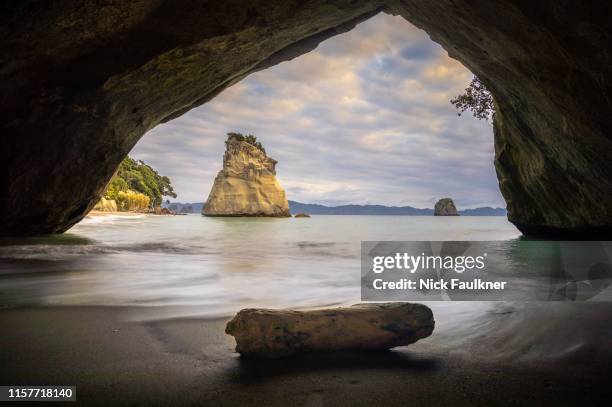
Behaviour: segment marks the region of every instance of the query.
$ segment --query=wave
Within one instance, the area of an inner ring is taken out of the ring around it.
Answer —
[[[217,252],[202,245],[188,245],[183,243],[165,242],[139,242],[141,243],[117,244],[94,244],[72,245],[44,244],[38,244],[14,246],[4,246],[0,247],[0,259],[33,259],[42,258],[46,260],[61,260],[65,258],[76,256],[110,254],[126,252],[139,253],[154,252],[172,254],[213,254]]]
[[[61,260],[77,256],[100,255],[124,253],[160,253],[182,255],[203,255],[218,254],[223,250],[223,246],[215,247],[203,245],[200,240],[188,239],[182,239],[178,242],[172,241],[148,241],[132,243],[103,243],[93,240],[72,241],[53,237],[53,240],[47,239],[25,241],[8,243],[0,246],[0,259],[32,259]],[[355,254],[351,249],[351,245],[343,242],[324,242],[302,241],[291,245],[301,251],[306,250],[309,256],[320,257],[354,258]],[[297,256],[301,259],[302,253],[289,251],[282,254],[286,257],[293,257]],[[275,254],[271,252],[265,254],[258,252],[263,257]],[[249,254],[255,256],[255,252]]]
[[[612,304],[607,302],[530,302],[526,303],[510,302],[453,302],[443,303],[427,303],[432,309],[437,322],[431,341],[455,352],[465,352],[476,358],[532,361],[533,360],[570,360],[583,357],[592,358],[594,362],[610,359],[612,352],[608,342],[612,332],[609,322]]]
[[[298,247],[299,252],[295,253],[298,256],[302,256],[306,254],[314,258],[321,257],[329,257],[347,259],[352,259],[357,258],[358,254],[355,250],[355,245],[348,242],[327,242],[305,241],[300,241],[293,244],[292,248]]]
[[[118,245],[104,246],[110,250],[118,252],[124,251],[131,252],[154,252],[184,254],[193,254],[202,253],[207,247],[200,245],[190,245],[167,242],[141,242],[143,243],[138,243],[122,245]]]
[[[112,223],[114,222],[128,219],[129,220],[134,219],[134,220],[138,219],[142,219],[146,217],[146,214],[134,214],[124,215],[114,214],[110,215],[91,216],[85,217],[81,222],[80,220],[79,225],[90,225],[106,223]]]
[[[334,246],[338,244],[337,242],[325,242],[305,241],[301,241],[296,243],[296,246],[300,248],[315,248],[330,247]]]

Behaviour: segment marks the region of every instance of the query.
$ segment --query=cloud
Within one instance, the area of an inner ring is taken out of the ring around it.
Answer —
[[[310,53],[254,74],[228,89],[207,104],[152,130],[140,141],[131,154],[149,163],[171,178],[182,202],[204,201],[222,164],[225,136],[230,130],[256,134],[270,155],[278,161],[278,177],[290,200],[328,204],[369,203],[431,207],[439,197],[452,196],[460,207],[504,206],[498,187],[493,164],[493,138],[491,125],[466,115],[459,117],[449,100],[461,92],[473,75],[458,62],[452,59],[423,32],[401,18],[380,14],[347,33],[331,38]]]

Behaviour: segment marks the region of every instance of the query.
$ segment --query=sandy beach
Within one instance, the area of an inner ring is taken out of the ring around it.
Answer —
[[[233,352],[234,340],[223,332],[227,318],[199,319],[151,320],[158,310],[133,307],[47,307],[7,309],[0,311],[0,327],[2,334],[0,381],[6,385],[77,385],[77,405],[128,405],[315,406],[430,405],[445,406],[468,405],[551,405],[606,405],[611,394],[609,383],[610,360],[594,358],[589,353],[542,362],[517,362],[507,358],[491,360],[489,352],[494,350],[496,337],[487,342],[474,341],[469,348],[455,349],[442,347],[436,334],[411,346],[381,353],[342,353],[315,355],[279,360],[256,361],[243,359]]]
[[[86,218],[104,217],[113,216],[127,216],[125,217],[134,216],[140,216],[147,215],[147,213],[134,212],[124,211],[117,211],[113,212],[109,211],[101,211],[91,210],[86,216]]]

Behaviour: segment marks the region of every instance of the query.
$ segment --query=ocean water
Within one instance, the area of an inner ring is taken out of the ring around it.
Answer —
[[[522,238],[516,228],[502,217],[322,216],[314,216],[308,219],[226,218],[209,218],[194,214],[185,216],[107,216],[87,218],[62,236],[0,240],[0,307],[33,306],[129,306],[140,311],[131,314],[137,320],[183,317],[211,318],[229,316],[244,307],[288,307],[299,309],[327,306],[349,305],[360,301],[360,241],[434,241],[467,240],[496,241],[516,256],[538,254],[539,243]],[[489,357],[551,359],[570,358],[586,353],[599,359],[611,358],[612,301],[588,302],[511,303],[507,302],[429,302],[436,320],[436,328],[429,342],[458,351],[477,345],[487,350]]]
[[[87,218],[63,235],[41,238],[4,241],[0,249],[0,303],[7,305],[128,305],[189,307],[200,316],[225,316],[245,307],[286,307],[303,308],[354,303],[360,301],[360,241],[365,240],[512,240],[519,236],[518,231],[503,217],[319,216],[306,219],[232,218],[211,218],[194,214],[185,216],[104,216]]]

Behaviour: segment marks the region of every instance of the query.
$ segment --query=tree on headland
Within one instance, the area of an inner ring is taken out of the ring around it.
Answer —
[[[493,98],[490,92],[477,76],[475,76],[463,93],[452,99],[450,101],[456,108],[461,111],[457,114],[460,115],[467,110],[470,110],[474,117],[480,120],[484,119],[488,121],[493,119],[495,112],[495,108]]]
[[[229,132],[228,134],[227,132],[228,138],[234,138],[252,145],[260,150],[265,154],[266,152],[264,148],[254,135],[250,134],[246,135],[246,136],[241,133],[235,132]]]
[[[156,207],[162,203],[163,196],[177,197],[169,178],[161,175],[150,166],[142,161],[137,161],[127,156],[121,163],[116,173],[111,180],[104,195],[108,199],[113,199],[117,201],[118,206],[124,210],[143,209],[151,204]],[[146,205],[143,197],[147,197]]]

